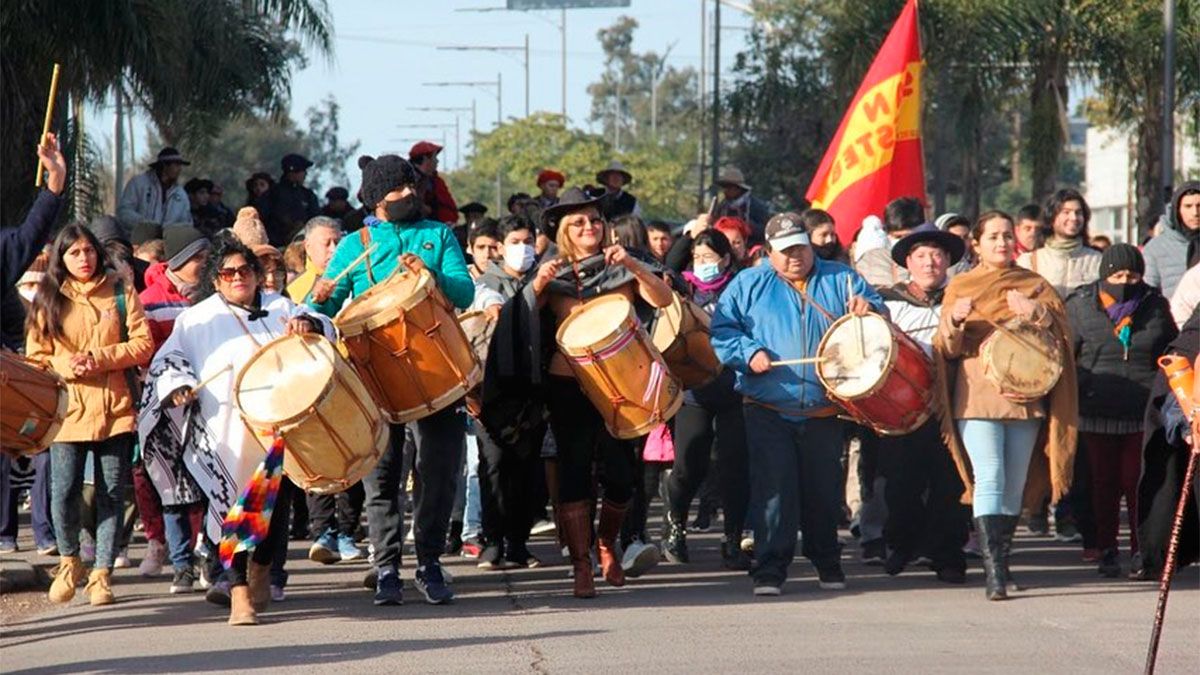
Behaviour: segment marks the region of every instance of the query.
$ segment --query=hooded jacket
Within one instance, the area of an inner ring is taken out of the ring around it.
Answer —
[[[184,296],[167,275],[167,263],[161,262],[150,266],[146,273],[146,289],[140,293],[139,297],[142,303],[155,351],[165,342],[172,332],[176,317],[193,303]]]
[[[177,183],[167,188],[165,197],[162,184],[155,169],[152,168],[131,178],[123,190],[117,213],[118,219],[128,228],[147,222],[163,225],[192,224],[192,218],[189,200],[182,186]]]
[[[1148,284],[1160,287],[1165,297],[1171,298],[1188,266],[1188,261],[1195,255],[1200,244],[1200,230],[1188,231],[1179,218],[1179,207],[1184,195],[1189,192],[1200,192],[1200,182],[1192,181],[1181,185],[1173,195],[1163,231],[1146,245],[1143,252],[1146,264],[1145,280]]]

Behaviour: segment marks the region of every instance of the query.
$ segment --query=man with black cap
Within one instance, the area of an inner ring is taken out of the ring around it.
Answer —
[[[626,170],[620,161],[612,161],[607,167],[596,174],[596,180],[605,190],[603,199],[600,204],[601,211],[606,220],[611,221],[618,217],[631,214],[641,216],[640,207],[635,196],[625,191],[625,187],[632,182],[633,178],[630,172]]]
[[[462,206],[458,209],[463,215],[463,221],[462,226],[468,230],[483,219],[488,210],[488,207],[478,202],[473,201]]]
[[[341,241],[325,271],[325,277],[317,281],[311,293],[312,305],[332,318],[351,295],[360,296],[377,283],[384,281],[399,266],[427,269],[448,300],[460,310],[469,307],[476,291],[461,249],[449,228],[443,223],[425,218],[416,188],[418,177],[412,166],[397,155],[385,155],[364,164],[361,192],[364,203],[373,208],[378,222]],[[416,421],[416,432],[414,533],[418,563],[414,583],[430,604],[443,604],[454,598],[440,565],[464,453],[465,418],[455,405]],[[398,572],[403,530],[400,496],[405,425],[392,425],[390,443],[374,470],[364,480],[370,537],[375,553],[376,591],[374,601],[378,606],[402,604],[402,586]],[[375,250],[360,264],[350,267],[371,246]],[[349,268],[337,283],[331,281]]]
[[[715,187],[721,191],[722,199],[716,205],[711,216],[713,222],[722,217],[735,217],[749,223],[752,233],[747,245],[751,247],[762,244],[765,225],[772,213],[770,205],[752,194],[750,185],[746,181],[742,172],[737,167],[726,167],[718,176]]]
[[[755,596],[779,596],[795,551],[798,529],[803,532],[803,554],[815,564],[822,590],[845,588],[837,531],[843,505],[841,460],[845,425],[816,375],[815,364],[795,361],[816,357],[820,341],[835,319],[846,314],[887,313],[880,295],[848,266],[816,257],[800,214],[788,212],[771,217],[765,229],[769,262],[740,272],[722,293],[711,323],[711,343],[719,359],[736,372],[736,389],[742,394],[751,468],[752,504],[750,521],[755,523],[755,564],[751,570]]]
[[[307,170],[313,163],[300,154],[288,154],[281,161],[282,178],[254,203],[267,229],[270,245],[283,250],[290,242],[292,238],[305,224],[310,219],[320,214],[318,196],[309,188],[304,185]]]
[[[425,216],[452,226],[457,223],[458,215],[456,203],[447,185],[438,173],[438,156],[442,150],[442,146],[428,141],[420,141],[410,148],[409,161],[416,170],[419,178],[417,188],[427,211]]]
[[[327,201],[326,205],[322,208],[321,215],[341,220],[347,214],[354,210],[349,201],[349,194],[346,187],[335,186],[327,191],[325,195]]]
[[[128,229],[139,223],[148,222],[166,225],[192,223],[190,202],[182,187],[177,184],[183,166],[190,165],[174,147],[165,147],[158,154],[156,161],[150,164],[148,170],[131,178],[125,186],[118,208],[117,216]]]
[[[940,581],[959,584],[964,583],[966,565],[962,547],[966,540],[970,513],[959,501],[963,487],[950,455],[941,438],[939,418],[935,414],[916,431],[902,436],[881,436],[879,441],[880,463],[886,479],[885,496],[888,513],[884,534],[890,552],[884,564],[888,575],[897,575],[918,555],[928,556],[932,561],[931,567]],[[907,270],[909,280],[881,290],[893,322],[929,354],[940,319],[943,293],[949,278],[948,270],[963,258],[966,246],[962,238],[926,223],[896,243],[890,252],[893,261]]]

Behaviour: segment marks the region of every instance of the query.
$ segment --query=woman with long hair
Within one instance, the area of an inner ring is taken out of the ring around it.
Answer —
[[[96,558],[85,589],[92,605],[112,605],[111,572],[120,543],[124,486],[130,472],[136,424],[137,370],[149,360],[154,346],[136,288],[110,268],[102,243],[84,225],[72,224],[63,228],[52,243],[47,269],[34,298],[27,319],[27,356],[52,368],[68,382],[69,408],[51,449],[51,510],[61,562],[49,592],[51,602],[68,603],[86,574],[80,556],[80,503],[83,491],[85,458],[91,453],[96,464],[95,483],[97,517]]]

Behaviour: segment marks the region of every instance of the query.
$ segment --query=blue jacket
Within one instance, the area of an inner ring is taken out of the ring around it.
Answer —
[[[4,346],[16,351],[23,347],[25,336],[24,318],[25,312],[16,288],[17,283],[47,242],[60,210],[62,198],[43,188],[39,194],[20,227],[3,228],[0,232],[0,301],[0,341]]]
[[[748,364],[755,353],[764,349],[773,361],[815,356],[819,343],[833,321],[804,301],[794,286],[778,275],[767,261],[760,265],[739,273],[721,295],[711,322],[711,341],[718,358],[737,373],[736,389],[746,397],[781,411],[785,418],[795,420],[803,419],[807,411],[829,406],[829,401],[812,365],[781,366],[760,375],[750,373]],[[875,311],[886,316],[887,311],[881,296],[847,265],[814,258],[814,265],[807,282],[807,295],[835,318],[845,315],[849,294],[848,283],[852,284],[854,294],[864,297]]]
[[[376,283],[382,282],[397,268],[399,256],[404,253],[412,253],[420,257],[433,275],[438,287],[456,308],[465,309],[471,305],[476,290],[465,263],[462,250],[450,229],[445,224],[435,221],[423,220],[418,222],[401,226],[385,221],[381,221],[369,227],[370,245],[377,247],[369,257],[371,271]],[[348,297],[361,295],[373,285],[368,278],[366,261],[357,266],[337,283],[329,299],[323,303],[309,303],[320,312],[331,317],[335,316]],[[365,250],[358,232],[342,238],[325,272],[325,277],[334,278]]]

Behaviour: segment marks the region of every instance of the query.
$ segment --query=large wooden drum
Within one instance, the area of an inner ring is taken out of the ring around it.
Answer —
[[[398,424],[420,419],[457,402],[482,380],[483,369],[450,304],[438,288],[430,272],[421,268],[417,272],[400,270],[353,301],[340,312],[334,322],[341,332],[343,345],[349,359],[390,422]]]
[[[388,442],[389,428],[360,378],[329,341],[322,336],[295,334],[279,338],[263,346],[243,367],[235,380],[235,401],[245,423],[267,447],[276,433],[285,441],[284,469],[291,479],[307,491],[323,494],[336,493],[347,489],[367,475],[377,463]]]
[[[682,405],[682,389],[678,380],[671,372],[636,317],[631,303],[623,295],[600,296],[581,306],[560,325],[555,338],[560,350],[565,356],[583,391],[602,416],[610,434],[616,438],[629,439],[646,435],[654,428],[672,417]]]
[[[7,351],[0,351],[0,449],[18,455],[33,455],[48,447],[61,427],[68,408],[68,392],[66,384],[57,373],[17,354]]]
[[[721,373],[722,365],[710,343],[710,318],[707,313],[693,302],[676,294],[672,304],[659,310],[651,331],[653,344],[661,353],[670,370],[681,382],[684,389],[693,389],[709,383]]]
[[[859,422],[884,435],[902,435],[917,430],[930,417],[934,378],[932,365],[921,346],[880,315],[870,313],[860,318],[848,315],[834,322],[823,337],[818,348],[817,376],[831,397]]]
[[[1045,396],[1054,388],[1062,374],[1061,348],[1051,332],[1018,320],[1013,320],[993,331],[980,346],[980,356],[984,365],[984,375],[1005,397],[1018,402],[1030,402],[1038,400]]]

